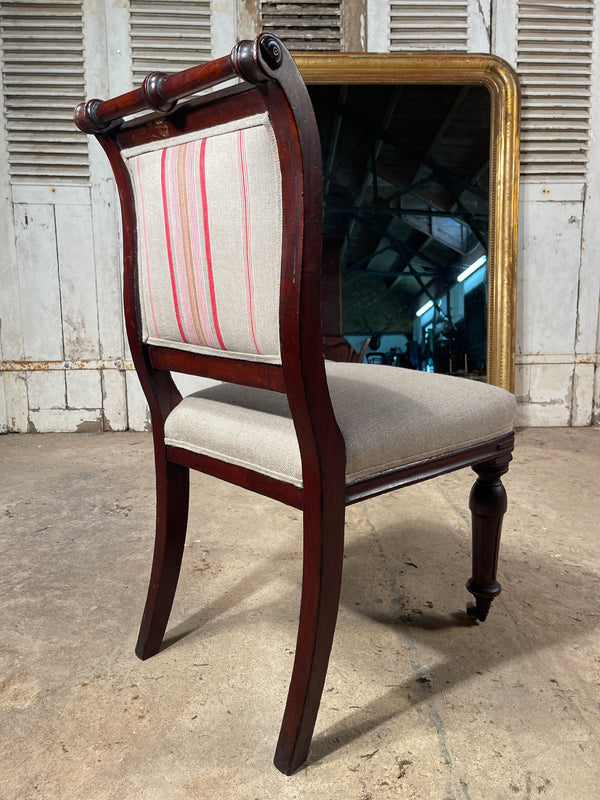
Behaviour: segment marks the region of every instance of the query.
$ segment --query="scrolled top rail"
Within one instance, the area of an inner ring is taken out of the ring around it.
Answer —
[[[141,87],[106,101],[93,99],[80,103],[74,110],[73,119],[78,128],[87,134],[97,134],[107,129],[114,121],[141,111],[152,110],[167,113],[174,109],[178,100],[237,77],[251,83],[261,83],[273,76],[282,64],[284,49],[278,38],[270,34],[261,34],[256,40],[239,42],[228,55],[207,64],[201,64],[173,74],[153,72],[146,76]]]

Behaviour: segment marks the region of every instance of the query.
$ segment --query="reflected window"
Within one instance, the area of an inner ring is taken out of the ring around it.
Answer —
[[[310,85],[309,89],[317,117],[323,149],[324,191],[324,233],[341,269],[343,335],[359,350],[366,337],[372,337],[366,360],[440,372],[486,378],[487,265],[489,218],[490,96],[487,88],[476,85]],[[377,358],[367,358],[375,350]]]

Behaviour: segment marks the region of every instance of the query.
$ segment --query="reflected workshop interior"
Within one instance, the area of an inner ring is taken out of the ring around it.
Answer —
[[[324,181],[324,271],[341,275],[341,333],[367,362],[487,379],[487,328],[490,147],[490,95],[487,87],[476,85],[345,85],[309,85],[322,140]]]

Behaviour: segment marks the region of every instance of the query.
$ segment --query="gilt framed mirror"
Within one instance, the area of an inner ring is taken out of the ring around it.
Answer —
[[[324,328],[334,326],[370,363],[385,363],[485,380],[513,392],[514,378],[520,98],[518,81],[511,67],[497,56],[459,53],[297,53],[294,57],[309,88],[322,138],[324,185],[324,279],[329,296],[324,304]],[[334,297],[337,285],[341,292],[341,301]]]

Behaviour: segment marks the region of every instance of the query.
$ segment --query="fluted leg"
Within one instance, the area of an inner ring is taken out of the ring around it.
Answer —
[[[304,516],[304,552],[301,609],[294,666],[283,720],[274,761],[276,767],[285,774],[291,774],[302,765],[307,758],[324,685],[337,617],[343,562],[344,514],[343,497],[336,502],[324,498],[322,512],[319,500],[305,503]]]
[[[149,588],[136,648],[136,653],[140,659],[146,659],[158,652],[161,645],[172,606],[179,575],[183,552],[186,532],[189,500],[189,472],[188,468],[157,458],[156,476],[157,486],[156,530],[154,554]]]
[[[467,583],[467,588],[475,597],[476,605],[467,609],[470,616],[482,622],[486,619],[493,599],[500,593],[501,587],[496,579],[498,558],[503,516],[507,507],[506,493],[500,477],[507,472],[510,455],[499,459],[474,466],[473,470],[477,473],[478,477],[471,491],[469,504],[472,515],[472,576]]]

